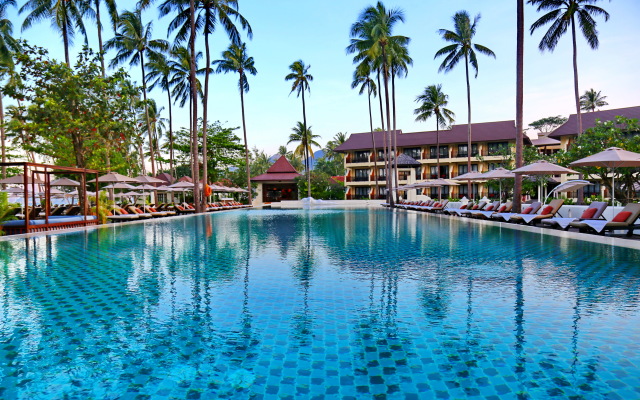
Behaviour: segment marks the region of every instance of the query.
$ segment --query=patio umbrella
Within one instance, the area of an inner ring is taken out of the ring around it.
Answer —
[[[513,170],[512,172],[516,174],[530,175],[547,175],[570,174],[578,174],[578,172],[565,167],[560,166],[549,162],[544,160],[540,160],[533,163]],[[540,182],[539,189],[538,199],[541,199],[541,191],[542,187]]]
[[[570,163],[571,166],[584,167],[590,166],[603,167],[611,169],[612,175],[612,182],[611,193],[613,209],[615,210],[615,169],[622,167],[640,167],[640,154],[632,152],[615,147],[611,147],[603,151],[576,161]]]
[[[0,184],[24,184],[24,176],[23,174],[19,174],[11,177],[0,180]],[[36,177],[32,180],[31,176],[27,176],[27,183],[29,184],[33,183],[38,184],[44,184],[44,182],[43,181]]]
[[[128,182],[139,182],[135,179],[115,172],[111,172],[109,173],[97,178],[98,183],[107,183]],[[87,182],[92,183],[96,182],[96,178]]]
[[[16,187],[12,187],[8,188],[0,191],[13,194],[16,193],[24,193],[24,190],[20,188]]]
[[[501,167],[482,174],[480,175],[487,180],[496,179],[499,181],[499,199],[501,202],[501,197],[502,193],[501,188],[502,179],[516,178],[513,172]]]
[[[137,182],[144,183],[160,183],[164,184],[168,183],[164,180],[144,175],[141,175],[134,178]]]

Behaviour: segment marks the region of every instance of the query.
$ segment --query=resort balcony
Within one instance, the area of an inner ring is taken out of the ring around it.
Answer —
[[[346,178],[346,182],[369,182],[370,180],[368,176],[363,177],[361,176],[347,176]]]
[[[468,152],[463,152],[453,151],[451,157],[452,158],[467,158],[468,156]],[[483,156],[487,155],[485,151],[475,151],[471,153],[471,157]]]

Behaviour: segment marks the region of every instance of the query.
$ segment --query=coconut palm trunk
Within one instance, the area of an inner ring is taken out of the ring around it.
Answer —
[[[471,164],[472,142],[471,117],[471,108],[470,87],[468,61],[468,56],[465,51],[465,67],[466,77],[468,112],[468,131],[467,166],[467,173],[471,172]],[[472,189],[471,181],[467,179],[467,195],[472,198]]]
[[[384,43],[382,46],[383,72],[383,77],[385,89],[385,101],[387,121],[387,130],[386,134],[387,138],[387,142],[389,147],[389,154],[391,151],[391,146],[392,142],[391,135],[391,117],[389,89],[389,71],[387,63],[386,49]],[[394,200],[392,194],[392,187],[391,164],[389,161],[387,164],[387,201],[391,207],[391,209],[394,205]]]
[[[207,145],[207,119],[208,105],[209,83],[210,67],[211,61],[210,56],[209,33],[206,29],[204,37],[205,41],[205,55],[206,59],[205,70],[205,81],[203,103],[203,137],[202,141],[203,147],[203,173],[202,171],[204,185],[208,185],[208,168]],[[208,7],[205,12],[206,17],[205,18],[207,21],[210,17],[210,10]],[[203,209],[206,209],[205,204],[206,200],[203,195]]]
[[[2,163],[6,163],[6,137],[4,123],[4,114],[3,97],[3,93],[0,89],[0,135],[1,155]],[[2,179],[6,179],[6,166],[2,166]],[[3,184],[3,189],[5,186]]]
[[[375,135],[373,129],[372,115],[371,96],[372,89],[370,82],[368,85],[368,105],[369,109],[370,129],[372,141],[373,151],[374,172],[375,186],[375,197],[379,192],[379,186],[377,176],[378,172],[377,157],[377,150],[375,140]]]
[[[251,178],[249,158],[249,153],[247,137],[245,116],[244,97],[242,87],[240,84],[241,109],[244,143],[247,180],[248,200],[250,206],[252,203],[252,193]],[[240,74],[240,80],[242,83],[242,71]]]
[[[307,177],[307,197],[311,198],[311,192],[310,171],[310,164],[309,159],[308,146],[305,146],[305,162]],[[302,82],[302,94],[303,116],[303,122],[305,131],[305,135],[307,132],[306,109],[305,99],[304,94],[305,89],[304,88],[304,82]]]
[[[381,91],[382,91],[382,87],[380,79],[380,69],[378,69],[377,76],[378,85],[379,91],[379,104],[381,123],[381,128],[383,131],[383,165],[385,172],[385,180],[386,182],[387,174],[388,152],[387,140],[386,133],[384,133],[385,123],[383,107],[383,103]],[[378,171],[376,171],[376,182],[378,181],[377,176]],[[387,190],[389,187],[387,184]],[[379,193],[376,194],[378,197]]]
[[[583,132],[582,127],[582,123],[580,105],[580,98],[578,80],[577,53],[576,33],[575,22],[575,18],[572,14],[571,20],[572,42],[572,51],[574,79],[574,89],[576,106],[578,135],[581,135]],[[577,204],[583,204],[584,198],[584,192],[582,188],[579,188],[577,195]],[[579,179],[583,178],[583,174],[579,174]]]
[[[190,64],[190,84],[192,111],[192,125],[191,123],[193,154],[192,152],[193,174],[194,187],[193,191],[196,213],[202,212],[202,204],[200,200],[200,177],[199,168],[198,145],[198,131],[197,108],[197,101],[196,72],[195,68],[196,62],[195,39],[196,38],[195,19],[195,0],[190,0],[189,4],[190,10],[190,30],[189,45],[191,61]]]
[[[168,100],[169,124],[169,133],[168,131],[169,147],[170,169],[172,176],[176,177],[175,176],[174,161],[173,136],[172,122],[172,102],[170,90],[167,90]]]
[[[515,166],[518,168],[523,166],[523,77],[524,55],[524,0],[517,0],[517,25],[516,78],[516,143]],[[521,210],[522,174],[516,174],[514,186],[513,209],[517,211]]]
[[[96,13],[97,31],[99,47],[100,55],[100,59],[102,75],[103,77],[106,75],[106,71],[104,59],[102,34],[102,30],[100,14],[100,0],[95,0],[94,3],[96,9]]]
[[[150,155],[150,159],[152,175],[156,176],[153,138],[151,127],[147,98],[146,75],[144,64],[144,55],[142,51],[139,51],[140,61],[142,76],[143,100],[144,100],[145,116],[147,125],[147,129],[149,144]]]
[[[63,42],[65,57],[65,61],[67,66],[70,67],[69,45],[68,31],[66,21],[66,17],[64,22],[63,20],[62,29]]]
[[[440,126],[436,116],[436,137],[437,165],[437,169],[436,173],[437,179],[440,179],[440,151],[439,130],[439,124]],[[438,186],[438,193],[439,201],[443,200],[442,199],[441,190],[441,186]]]
[[[393,137],[394,159],[394,164],[393,166],[394,172],[393,176],[395,180],[394,186],[399,186],[398,157],[397,142],[396,119],[396,112],[395,89],[395,72],[392,66],[392,72],[391,76],[392,84],[392,99],[393,121],[393,131],[392,133]],[[391,195],[395,195],[395,201],[398,202],[398,198],[399,194],[397,190]]]

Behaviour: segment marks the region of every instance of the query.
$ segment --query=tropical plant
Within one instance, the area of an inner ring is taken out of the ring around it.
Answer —
[[[8,202],[8,193],[4,192],[0,192],[0,224],[4,222],[16,219],[16,218],[13,214],[14,206]],[[4,235],[4,231],[0,228],[0,236]]]
[[[579,27],[589,46],[594,50],[598,48],[599,44],[597,25],[594,17],[601,16],[608,22],[609,15],[603,8],[593,5],[599,0],[528,0],[528,3],[537,6],[537,11],[547,12],[530,26],[530,34],[550,23],[549,28],[538,45],[540,51],[554,51],[560,39],[570,27],[572,38],[574,85],[574,89],[577,118],[577,126],[579,135],[583,132],[582,125],[578,77],[577,54],[576,19]]]
[[[310,134],[310,129],[307,129],[306,110],[305,99],[304,94],[305,90],[310,92],[309,82],[313,81],[313,76],[309,73],[310,65],[306,65],[302,60],[297,60],[290,65],[289,68],[291,72],[285,77],[285,81],[293,81],[291,91],[290,93],[296,92],[297,97],[302,97],[302,101],[303,119],[301,133],[306,132],[303,136]],[[309,157],[313,155],[307,151],[311,148],[306,145],[303,149],[304,154],[300,156],[305,158],[305,163],[308,164]],[[307,180],[310,180],[309,169],[307,164]],[[311,197],[310,184],[308,184],[308,197]],[[290,138],[289,143],[292,142]]]
[[[364,9],[360,14],[357,21],[351,26],[350,35],[351,35],[350,44],[347,48],[348,53],[356,53],[353,63],[359,63],[368,60],[383,77],[386,109],[386,127],[383,120],[383,127],[385,131],[386,149],[385,153],[386,185],[388,190],[392,187],[391,174],[391,167],[388,156],[391,145],[391,119],[389,85],[389,79],[391,67],[389,53],[389,47],[390,43],[403,41],[402,37],[392,35],[394,26],[399,22],[404,22],[404,13],[398,9],[387,10],[381,1],[374,6],[370,6]],[[387,201],[393,206],[392,191],[387,190]]]
[[[311,130],[311,126],[307,127],[302,122],[298,121],[296,126],[292,129],[293,133],[289,137],[287,144],[294,143],[300,143],[293,152],[294,156],[304,158],[305,167],[307,176],[308,187],[307,188],[308,197],[311,197],[310,170],[310,159],[314,157],[313,150],[313,146],[320,147],[319,143],[315,140],[321,137],[318,135],[314,135]]]
[[[0,80],[4,80],[5,77],[15,76],[13,56],[13,52],[18,51],[19,47],[18,43],[13,36],[13,25],[11,21],[7,16],[8,7],[16,7],[16,0],[0,0]],[[0,133],[1,161],[6,163],[6,139],[4,123],[0,123]],[[4,91],[0,86],[0,122],[4,122],[4,107],[3,103]],[[2,166],[2,178],[6,178],[6,167]]]
[[[209,76],[211,72],[211,62],[209,36],[214,33],[217,27],[222,27],[233,44],[240,45],[241,41],[240,33],[233,21],[239,21],[243,29],[247,31],[248,38],[252,38],[252,30],[247,20],[238,12],[238,0],[199,0],[194,3],[194,25],[196,32],[202,31],[204,35],[205,47],[205,76],[203,102],[203,127],[207,125],[208,102],[209,96]],[[169,33],[177,30],[176,43],[181,43],[188,39],[191,26],[191,21],[189,17],[191,11],[184,0],[165,0],[160,7],[160,16],[166,15],[171,12],[178,12],[169,26]],[[204,156],[203,180],[207,180],[207,169],[206,154],[207,142],[203,144]]]
[[[265,173],[272,163],[271,159],[265,152],[254,147],[252,150],[253,153],[251,159],[251,169],[256,176]]]
[[[605,100],[608,96],[602,96],[600,91],[596,91],[592,88],[584,93],[580,98],[580,104],[581,110],[593,112],[598,108],[609,104]]]
[[[426,121],[435,116],[436,124],[436,140],[437,162],[437,179],[440,179],[440,149],[439,132],[440,128],[445,128],[453,123],[455,119],[455,114],[450,110],[446,108],[448,104],[448,95],[442,92],[442,84],[432,85],[425,88],[423,93],[417,97],[415,101],[419,103],[419,107],[414,110],[416,117],[416,121]],[[439,187],[439,195],[440,197],[441,188]]]
[[[60,32],[63,40],[66,65],[70,66],[69,46],[73,45],[76,29],[81,33],[87,43],[87,35],[83,19],[83,17],[88,16],[95,19],[95,11],[90,7],[90,3],[85,0],[27,0],[23,6],[19,10],[20,13],[29,12],[22,24],[23,31],[29,28],[35,23],[50,19],[52,27]]]
[[[117,54],[110,63],[111,68],[128,61],[131,66],[140,65],[141,69],[143,99],[148,131],[148,136],[149,146],[153,147],[153,142],[147,97],[147,79],[145,67],[145,56],[149,57],[153,54],[168,50],[168,43],[164,40],[156,39],[152,39],[152,21],[145,25],[142,21],[140,8],[133,11],[126,11],[121,14],[118,21],[115,37],[105,43],[105,50],[116,50]],[[155,151],[152,147],[150,152],[151,156],[150,162],[153,176],[156,172],[154,155]]]
[[[252,200],[251,193],[251,182],[250,178],[251,174],[249,159],[249,152],[246,129],[244,98],[244,93],[248,93],[249,89],[249,85],[246,74],[256,75],[257,71],[255,67],[253,57],[248,57],[246,51],[246,44],[244,42],[239,46],[231,44],[227,50],[222,53],[222,59],[214,61],[213,64],[217,65],[216,72],[221,73],[236,72],[239,74],[238,85],[241,101],[242,124],[245,150],[245,156],[249,202],[250,204]]]
[[[454,30],[441,29],[438,31],[444,41],[452,43],[437,51],[434,58],[445,57],[439,68],[439,72],[443,71],[447,73],[457,66],[461,60],[464,60],[467,92],[468,125],[467,130],[468,135],[467,140],[467,170],[471,172],[471,144],[472,140],[471,123],[471,102],[469,76],[469,64],[474,69],[476,79],[478,74],[478,64],[476,52],[495,58],[495,53],[487,47],[473,42],[476,31],[477,25],[480,19],[480,13],[475,17],[472,24],[468,11],[459,11],[453,16]],[[467,182],[468,193],[471,193],[471,181]]]
[[[345,194],[345,188],[342,182],[333,180],[330,175],[324,172],[314,170],[311,174],[311,185],[310,187],[313,199],[334,200],[344,200]],[[296,179],[298,186],[301,192],[308,191],[308,182],[302,176]]]
[[[116,0],[93,0],[94,7],[97,32],[98,36],[99,51],[102,73],[104,77],[106,73],[104,58],[104,48],[102,36],[102,32],[103,28],[102,24],[100,11],[102,1],[105,4],[111,23],[114,33],[116,30],[117,24],[119,17],[116,2]]]

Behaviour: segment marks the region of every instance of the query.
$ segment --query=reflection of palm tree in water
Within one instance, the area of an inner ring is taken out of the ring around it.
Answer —
[[[306,220],[304,226],[304,239],[297,255],[297,261],[294,267],[294,275],[303,287],[303,306],[301,312],[293,316],[293,329],[295,338],[300,341],[301,346],[310,344],[310,335],[312,332],[313,318],[310,314],[309,305],[309,291],[314,270],[314,253],[311,244],[311,217],[310,213],[306,213]]]

